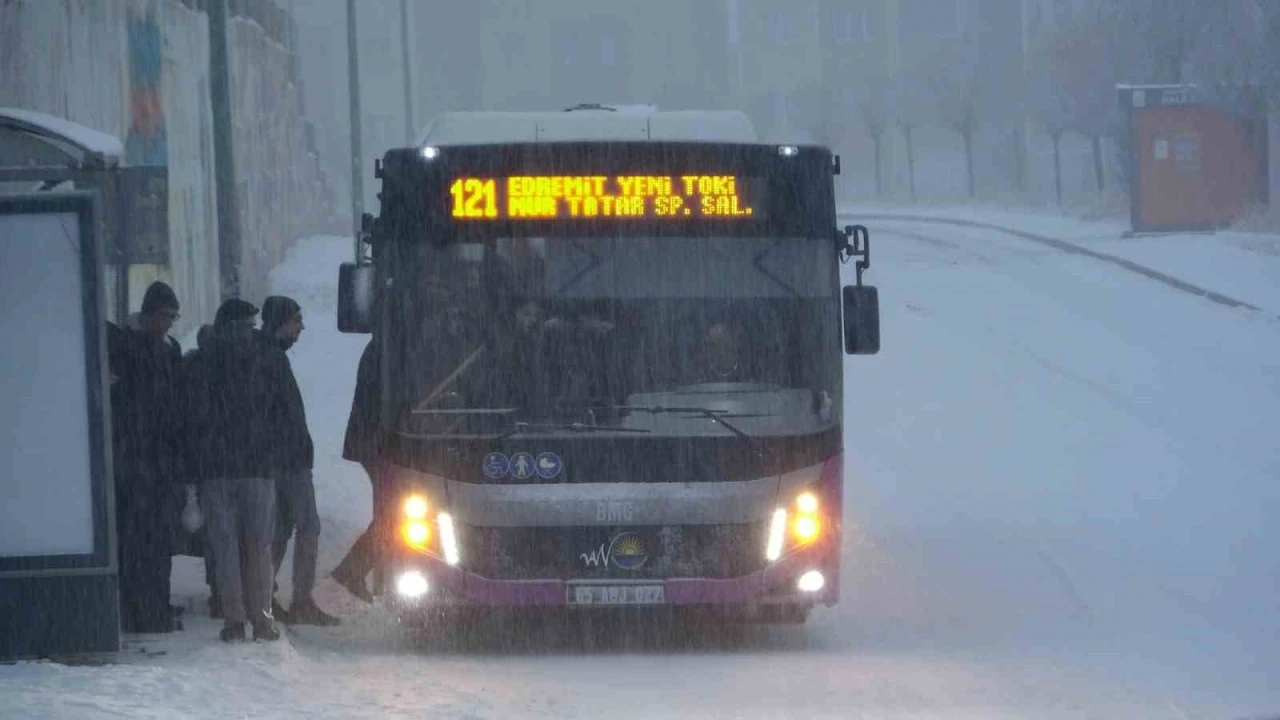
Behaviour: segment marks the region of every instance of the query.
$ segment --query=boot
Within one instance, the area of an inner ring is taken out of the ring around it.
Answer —
[[[281,636],[280,632],[270,620],[265,620],[253,623],[253,637],[255,641],[278,641]]]
[[[290,608],[289,613],[284,620],[287,624],[299,624],[326,627],[336,626],[341,623],[340,619],[326,613],[317,606],[312,598],[293,602]]]
[[[355,597],[369,604],[373,604],[373,596],[365,586],[363,578],[358,578],[348,573],[336,570],[332,573],[331,577]]]
[[[237,624],[225,626],[220,632],[220,639],[224,642],[240,642],[246,639],[245,627],[243,623],[235,623]]]
[[[273,596],[271,603],[271,613],[273,618],[286,622],[288,617],[288,611],[282,608],[276,599]]]

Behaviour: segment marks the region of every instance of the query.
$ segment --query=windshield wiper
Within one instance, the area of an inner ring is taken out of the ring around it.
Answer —
[[[754,438],[724,418],[728,417],[762,417],[758,414],[732,414],[726,410],[715,410],[710,408],[683,406],[670,407],[666,406],[624,406],[614,406],[610,409],[634,412],[643,412],[653,414],[693,414],[705,417],[723,426],[741,439],[750,443]]]
[[[443,408],[415,409],[411,411],[411,415],[465,415],[480,414],[509,415],[518,412],[519,408],[507,407],[499,408],[478,407],[474,408]]]
[[[646,434],[652,431],[642,428],[630,428],[581,423],[543,423],[515,422],[511,428],[495,437],[494,440],[503,440],[519,434],[523,434],[532,431],[561,431],[581,433],[602,432],[624,432]]]

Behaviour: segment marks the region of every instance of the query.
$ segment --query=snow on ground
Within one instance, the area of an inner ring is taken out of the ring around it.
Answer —
[[[1136,262],[1152,269],[1261,308],[1273,315],[1280,314],[1280,235],[1229,231],[1209,233],[1148,235],[1123,237],[1131,229],[1127,219],[1086,220],[1023,210],[963,206],[922,207],[911,205],[872,205],[846,204],[840,208],[844,216],[850,218],[870,214],[890,214],[975,221],[1072,242],[1082,247]]]
[[[925,224],[871,222],[874,266],[866,278],[881,287],[884,343],[880,356],[846,358],[846,542],[841,605],[815,614],[807,627],[758,629],[727,637],[684,629],[560,626],[522,635],[498,628],[490,639],[452,652],[411,644],[380,610],[359,607],[326,579],[316,593],[321,604],[347,617],[341,629],[301,628],[276,645],[223,646],[197,598],[183,634],[129,639],[164,656],[127,653],[105,668],[32,662],[0,668],[0,717],[676,717],[1245,718],[1280,712],[1280,641],[1274,604],[1280,595],[1279,528],[1272,512],[1280,498],[1280,453],[1273,438],[1280,412],[1280,323],[1270,315],[1216,305],[1106,264],[992,232]],[[345,238],[316,238],[300,243],[273,277],[274,289],[301,300],[308,328],[292,355],[318,449],[316,482],[323,521],[321,572],[327,573],[368,520],[369,490],[361,469],[338,458],[362,337],[337,334],[332,307],[337,266],[350,252]],[[184,560],[175,574],[175,593],[201,598],[200,562]],[[1230,286],[1235,262],[1221,261],[1221,283]],[[1063,239],[1088,239],[1065,221]]]

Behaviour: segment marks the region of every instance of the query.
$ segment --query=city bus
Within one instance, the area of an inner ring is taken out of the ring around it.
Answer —
[[[547,113],[449,113],[436,118],[418,146],[388,150],[374,167],[381,184],[379,215],[365,216],[355,259],[339,270],[339,330],[371,334],[379,355],[383,452],[395,475],[394,541],[385,558],[389,596],[400,613],[496,608],[581,612],[625,608],[712,611],[761,622],[804,622],[813,607],[836,605],[840,591],[843,479],[844,356],[879,352],[879,294],[861,278],[869,263],[869,236],[862,226],[837,227],[834,185],[840,159],[822,146],[759,143],[747,116],[736,112],[617,111],[591,106]],[[840,265],[856,259],[856,284],[842,286]]]

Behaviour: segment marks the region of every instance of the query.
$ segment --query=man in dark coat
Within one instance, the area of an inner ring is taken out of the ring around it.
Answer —
[[[221,618],[222,614],[217,591],[213,557],[208,540],[207,525],[198,530],[192,540],[192,545],[203,551],[206,583],[210,589],[209,613],[212,618]],[[183,374],[185,383],[190,384],[197,376],[195,370],[200,364],[214,338],[214,328],[212,324],[204,324],[199,329],[197,335],[197,347],[187,352],[183,358]],[[195,466],[198,462],[191,451],[192,435],[200,425],[198,419],[192,417],[192,409],[184,406],[185,421],[184,432],[184,457],[188,482],[194,482],[200,473]],[[191,396],[193,389],[185,386],[183,393],[184,404]],[[207,501],[202,497],[203,489],[196,483],[201,506],[207,506]]]
[[[367,602],[372,602],[372,595],[365,585],[365,578],[377,565],[395,522],[393,490],[390,481],[392,475],[382,457],[382,438],[380,424],[379,356],[376,337],[367,344],[359,361],[355,389],[344,441],[343,458],[361,464],[369,476],[373,491],[373,520],[332,573],[333,578],[355,596]]]
[[[313,478],[314,446],[306,423],[304,404],[290,366],[291,387],[294,393],[290,400],[297,408],[288,415],[300,422],[293,424],[283,424],[272,428],[273,440],[287,457],[287,464],[275,478],[277,497],[277,517],[273,548],[274,567],[277,574],[285,554],[290,536],[296,534],[294,546],[292,601],[287,612],[280,612],[278,603],[273,599],[273,613],[287,624],[336,625],[341,621],[319,609],[313,598],[321,526],[317,508]],[[301,307],[292,298],[272,295],[263,302],[260,338],[271,349],[286,352],[296,343],[304,327]]]
[[[109,364],[113,381],[111,385],[112,427],[122,629],[126,632],[172,632],[178,625],[170,600],[170,584],[173,531],[177,516],[176,499],[182,472],[178,429],[181,417],[178,399],[181,365],[181,347],[167,334],[179,316],[179,301],[170,286],[158,281],[147,288],[140,312],[130,317],[125,327],[109,326]]]
[[[276,508],[275,478],[290,462],[287,451],[272,440],[273,428],[305,423],[293,398],[298,392],[283,351],[266,347],[255,338],[254,325],[258,309],[244,300],[229,299],[218,309],[213,338],[192,369],[192,451],[205,494],[208,540],[212,550],[219,598],[225,624],[220,637],[227,642],[245,639],[245,622],[251,624],[255,640],[277,640],[280,635],[270,611],[273,572],[272,549]]]

